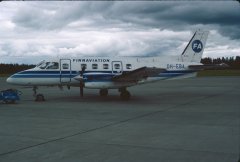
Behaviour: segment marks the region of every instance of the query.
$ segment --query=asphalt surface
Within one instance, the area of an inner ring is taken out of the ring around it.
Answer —
[[[16,88],[22,91],[21,101],[15,104],[6,104],[0,103],[0,162],[74,162],[78,161],[85,162],[130,162],[150,162],[154,161],[171,162],[238,162],[240,153],[239,148],[240,144],[239,140],[240,112],[240,77],[206,77],[181,80],[165,81],[149,84],[137,86],[129,88],[133,98],[129,101],[121,101],[117,90],[111,90],[108,97],[103,98],[98,95],[98,90],[85,90],[85,96],[81,99],[79,96],[79,89],[75,88],[60,90],[56,87],[40,88],[39,93],[45,94],[46,102],[34,102],[31,88],[25,88],[9,85],[5,83],[5,78],[0,78],[0,89]]]

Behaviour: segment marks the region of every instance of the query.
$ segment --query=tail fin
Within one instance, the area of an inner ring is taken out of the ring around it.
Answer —
[[[207,31],[205,31],[197,30],[193,36],[184,50],[181,56],[182,61],[185,62],[200,62],[205,46],[207,38],[209,32]]]

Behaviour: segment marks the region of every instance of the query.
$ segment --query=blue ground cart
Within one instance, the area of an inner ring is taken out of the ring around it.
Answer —
[[[3,101],[5,103],[14,103],[19,100],[20,100],[20,97],[19,97],[22,93],[22,92],[15,89],[6,89],[8,90],[4,90],[0,91],[0,101]]]

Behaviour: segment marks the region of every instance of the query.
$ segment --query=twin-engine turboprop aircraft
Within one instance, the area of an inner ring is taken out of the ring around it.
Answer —
[[[123,99],[128,100],[131,96],[127,88],[128,87],[140,84],[153,82],[158,80],[177,79],[192,77],[196,76],[197,71],[206,67],[200,63],[200,62],[206,42],[208,34],[208,31],[196,31],[181,55],[175,59],[168,59],[160,57],[144,57],[140,58],[136,57],[90,57],[68,58],[49,60],[45,60],[41,62],[34,68],[16,73],[7,79],[8,83],[26,86],[32,86],[37,101],[45,100],[43,94],[36,94],[37,87],[42,86],[60,86],[58,87],[66,86],[70,89],[70,86],[75,86],[80,87],[80,93],[83,97],[83,88],[89,88],[100,89],[100,96],[108,96],[108,89],[118,89],[120,93],[120,97]]]

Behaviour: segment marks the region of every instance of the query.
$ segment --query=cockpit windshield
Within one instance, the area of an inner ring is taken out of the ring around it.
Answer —
[[[42,61],[36,65],[36,67],[40,67],[44,62],[45,64],[45,60]]]
[[[37,67],[41,69],[58,69],[59,67],[59,63],[57,62],[49,62],[43,61],[39,63],[39,65],[38,63],[36,67]]]
[[[58,62],[47,62],[49,63],[46,68],[47,69],[58,69],[59,67],[59,66]]]

